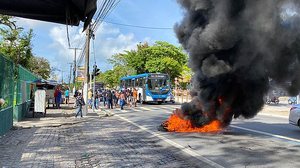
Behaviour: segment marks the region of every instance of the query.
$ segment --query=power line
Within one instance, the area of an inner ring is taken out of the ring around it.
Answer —
[[[113,3],[115,3],[111,0],[105,0],[107,1],[102,1],[101,8],[99,11],[99,12],[95,20],[94,24],[93,24],[91,29],[94,31],[101,20],[105,14],[106,11],[107,13],[108,6],[109,6]]]
[[[85,41],[83,48],[82,46],[83,50],[82,48],[80,55],[77,60],[77,66],[81,65],[82,62],[85,54],[85,49],[86,51],[87,45]]]
[[[94,62],[96,66],[96,62],[95,49],[95,45],[94,41],[95,41],[93,37],[93,44],[92,42],[93,46],[93,48],[92,48],[93,50]]]
[[[136,25],[126,24],[113,22],[107,21],[104,20],[104,22],[111,24],[113,24],[122,26],[133,27],[137,28],[150,29],[165,30],[173,30],[173,28],[169,27],[156,27],[144,26]]]
[[[92,25],[92,29],[91,27],[92,33],[90,34],[92,34],[97,31],[98,26],[100,25],[105,18],[111,11],[114,7],[115,8],[120,1],[121,0],[102,0],[100,4],[100,8],[99,9],[97,15],[95,19],[95,21]],[[86,47],[86,42],[81,46],[83,47],[79,47],[82,42],[82,40],[85,38],[82,38],[78,44],[78,48],[83,48],[82,52],[80,53],[80,57],[78,57],[77,61],[77,65],[79,65],[81,64],[83,60]],[[68,26],[68,24],[66,28],[67,30],[67,38],[69,47],[69,49],[71,45],[70,42]]]
[[[101,10],[100,10],[98,15],[93,25],[92,26],[92,31],[95,32],[96,32],[98,27],[109,13],[115,8],[120,1],[121,0],[107,0],[109,1],[105,1],[102,6]]]

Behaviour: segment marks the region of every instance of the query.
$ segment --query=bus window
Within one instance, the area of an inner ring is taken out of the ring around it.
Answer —
[[[138,83],[139,87],[142,87],[143,85],[143,79],[141,78],[140,77],[139,84]]]
[[[138,79],[136,79],[132,81],[133,83],[133,87],[136,87],[136,80]]]
[[[130,87],[130,80],[128,79],[126,80],[127,88]]]

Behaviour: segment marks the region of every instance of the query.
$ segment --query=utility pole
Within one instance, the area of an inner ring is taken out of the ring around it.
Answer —
[[[70,88],[71,77],[72,71],[72,67],[73,63],[67,63],[70,64],[70,69],[69,80],[68,84],[69,86],[69,90]],[[75,85],[75,84],[74,83],[74,85]]]
[[[64,71],[62,70],[61,69],[62,81],[62,85],[64,81],[63,76]]]
[[[77,68],[76,61],[77,57],[76,59],[76,52],[77,50],[81,50],[81,48],[68,48],[70,49],[74,49],[75,54],[74,57],[74,61],[73,76],[73,86],[74,84],[73,89],[73,93],[75,93],[76,87],[75,89],[76,86],[75,84],[76,80],[75,82],[76,76],[76,72]]]
[[[90,24],[86,30],[86,44],[85,57],[85,61],[84,78],[84,88],[83,93],[84,99],[87,103],[88,99],[88,91],[89,75],[89,56],[90,44],[91,32],[92,34],[91,29],[91,27]],[[86,116],[88,112],[88,105],[86,105],[85,107],[84,105],[83,115],[85,115]]]

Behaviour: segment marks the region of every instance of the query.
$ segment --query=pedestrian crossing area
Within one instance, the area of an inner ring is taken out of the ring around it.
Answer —
[[[177,108],[180,108],[180,105],[173,105],[175,104],[169,105],[170,104],[157,105],[145,104],[147,105],[143,105],[136,107],[127,107],[123,110],[117,109],[113,109],[112,111],[117,113],[121,113],[136,112],[156,112],[173,113],[171,112]]]

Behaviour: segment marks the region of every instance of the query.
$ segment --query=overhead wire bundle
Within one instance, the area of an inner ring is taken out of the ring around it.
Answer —
[[[99,27],[108,14],[115,8],[120,1],[121,0],[102,0],[100,3],[100,7],[96,15],[96,17],[93,23],[91,24],[90,29],[92,35],[96,32]],[[82,48],[80,55],[77,60],[77,65],[81,65],[84,59],[82,58],[84,58],[87,46],[87,43],[85,42]],[[94,54],[95,56],[95,52],[94,50]]]

